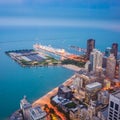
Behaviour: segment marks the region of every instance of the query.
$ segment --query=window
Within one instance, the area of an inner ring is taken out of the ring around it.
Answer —
[[[118,115],[114,114],[115,117],[118,117],[116,116]]]
[[[110,114],[109,113],[109,117],[112,118],[112,115]]]
[[[114,114],[118,114],[118,112],[114,111]]]
[[[109,120],[111,120],[113,119],[109,117]]]
[[[114,113],[110,111],[109,113],[112,114]]]
[[[119,106],[118,104],[115,104],[115,110],[119,111],[118,110]]]
[[[116,120],[118,119],[114,117],[114,120]]]
[[[110,104],[110,108],[111,106],[113,109],[114,105],[114,104],[111,100]]]
[[[110,107],[110,111],[112,111],[113,113],[113,111]]]

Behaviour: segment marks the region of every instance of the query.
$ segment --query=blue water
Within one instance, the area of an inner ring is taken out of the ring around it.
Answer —
[[[31,49],[33,44],[37,42],[41,43],[45,45],[51,45],[54,47],[64,48],[67,50],[72,52],[69,47],[71,45],[76,45],[83,48],[86,48],[86,40],[89,38],[94,38],[96,41],[96,47],[100,50],[104,51],[105,48],[109,46],[114,42],[118,42],[120,46],[120,33],[118,32],[111,31],[107,30],[84,28],[71,28],[63,27],[65,28],[59,27],[44,27],[36,28],[32,27],[28,28],[18,27],[19,28],[13,27],[14,28],[5,27],[4,28],[0,28],[0,97],[0,120],[3,120],[7,118],[13,112],[18,109],[19,109],[19,103],[21,98],[25,95],[27,96],[30,101],[31,102],[32,102],[42,96],[49,91],[62,83],[72,75],[74,74],[74,72],[61,67],[42,67],[24,68],[19,65],[14,61],[7,56],[6,56],[4,52],[9,50],[24,49]]]

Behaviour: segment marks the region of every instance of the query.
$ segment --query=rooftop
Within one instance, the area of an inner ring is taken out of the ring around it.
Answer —
[[[52,100],[57,104],[61,104],[64,105],[69,103],[72,102],[68,99],[65,99],[61,97],[57,97],[59,96],[57,94],[55,97],[54,96]]]
[[[24,108],[25,109],[31,107],[31,105],[27,100],[25,96],[24,97],[20,102],[20,103],[23,109]]]
[[[67,87],[63,85],[62,84],[59,88],[64,92],[67,93],[65,92],[70,92],[71,90]]]
[[[31,115],[35,120],[43,118],[46,116],[46,112],[42,111],[40,107],[38,105],[37,107],[31,108],[30,111],[29,111]]]
[[[97,82],[92,83],[85,86],[88,88],[93,88],[99,86],[101,86],[101,83]]]
[[[111,94],[119,99],[120,99],[120,90],[116,91],[115,93]]]
[[[108,115],[108,107],[105,108],[100,111],[106,119]]]

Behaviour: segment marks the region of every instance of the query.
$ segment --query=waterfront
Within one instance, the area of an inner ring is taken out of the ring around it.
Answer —
[[[55,87],[62,83],[73,74],[73,72],[69,70],[59,67],[43,67],[27,68],[23,68],[13,60],[8,57],[4,52],[4,48],[5,48],[6,44],[1,46],[2,48],[0,52],[1,59],[0,61],[3,63],[0,63],[0,86],[0,95],[2,96],[0,100],[0,105],[2,110],[0,113],[0,120],[4,120],[11,115],[11,113],[19,109],[19,104],[21,98],[22,100],[23,95],[26,95],[31,102],[32,102],[45,94],[51,90]],[[66,73],[64,77],[60,75],[63,74]],[[14,44],[9,45],[9,48]],[[55,73],[57,77],[54,76]],[[21,44],[20,48],[22,46]]]
[[[5,51],[14,50],[28,49],[32,49],[33,44],[38,43],[45,45],[50,45],[56,48],[62,48],[68,51],[77,54],[79,53],[70,48],[71,45],[86,48],[86,40],[92,38],[96,40],[96,48],[102,51],[107,47],[111,47],[112,43],[116,42],[120,44],[120,13],[118,12],[120,8],[120,1],[98,1],[94,0],[90,2],[89,0],[85,1],[77,0],[67,1],[69,0],[63,1],[59,0],[55,2],[55,0],[37,0],[33,1],[27,0],[1,0],[0,3],[0,97],[0,108],[1,106],[0,115],[0,120],[4,120],[8,117],[15,111],[19,109],[19,103],[25,94],[31,103],[37,100],[56,87],[72,76],[74,72],[65,68],[59,67],[45,67],[23,68],[12,59],[5,55]],[[120,46],[119,49],[120,52]]]
[[[25,94],[31,102],[38,99],[48,92],[62,83],[67,79],[72,76],[74,72],[64,68],[58,67],[53,67],[27,68],[23,68],[20,66],[13,60],[6,56],[4,52],[9,50],[24,49],[31,49],[33,44],[37,42],[47,45],[51,45],[58,48],[63,48],[69,51],[75,52],[70,49],[69,48],[70,45],[76,45],[85,48],[86,46],[86,41],[89,37],[93,37],[96,41],[96,47],[101,50],[103,51],[107,46],[111,46],[112,42],[116,42],[120,43],[119,39],[120,37],[120,36],[118,32],[97,30],[93,29],[89,34],[85,34],[85,29],[79,29],[77,28],[75,29],[76,33],[75,33],[71,31],[66,28],[64,30],[62,29],[58,29],[60,30],[54,28],[51,34],[50,36],[49,34],[49,39],[43,35],[41,35],[41,30],[35,29],[34,33],[32,27],[31,30],[30,30],[26,28],[22,30],[21,31],[22,28],[16,30],[15,28],[10,30],[11,29],[6,28],[4,31],[3,29],[4,35],[0,36],[1,38],[0,49],[1,47],[0,54],[1,57],[0,62],[0,93],[1,97],[0,101],[1,109],[4,110],[0,112],[0,120],[4,120],[9,116],[15,111],[19,109],[19,105],[20,99],[22,99]],[[39,32],[38,39],[40,35],[43,39],[37,40],[32,40]],[[59,32],[58,36],[56,35],[54,39],[52,33],[57,31],[58,34]],[[60,37],[60,33],[63,34],[64,32],[64,37],[62,38]],[[10,39],[9,39],[5,36],[10,32],[10,36],[8,35]],[[69,31],[72,35],[67,38]],[[104,45],[101,41],[102,40],[106,40]],[[97,33],[93,34],[91,33],[95,31],[97,31]],[[14,31],[16,31],[16,35],[14,37]],[[27,34],[23,34],[26,30]],[[79,36],[80,33],[83,36]],[[19,39],[18,36],[22,36]],[[26,39],[25,41],[23,40]]]

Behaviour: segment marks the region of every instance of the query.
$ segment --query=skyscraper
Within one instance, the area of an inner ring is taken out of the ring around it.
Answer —
[[[30,107],[31,109],[32,107],[32,106],[27,100],[25,95],[24,97],[20,102],[20,109],[22,110],[23,114],[25,120],[28,120],[29,115],[28,115]]]
[[[116,61],[115,56],[113,54],[109,54],[111,55],[107,58],[107,65],[106,70],[106,74],[108,78],[113,79],[115,75],[115,73]]]
[[[87,58],[89,59],[90,58],[90,54],[95,47],[95,40],[93,39],[88,39],[87,42]]]
[[[90,70],[92,71],[96,71],[97,68],[102,68],[103,54],[99,51],[97,49],[93,49],[93,50],[90,55]]]
[[[108,114],[108,120],[120,120],[120,90],[110,95],[109,103]]]
[[[108,57],[110,56],[111,52],[111,48],[109,47],[107,47],[105,51],[105,56]]]
[[[119,63],[119,71],[118,69],[119,75],[119,81],[120,79],[120,60]]]
[[[112,46],[111,54],[112,52],[117,60],[118,48],[118,44],[117,43],[113,43]]]

